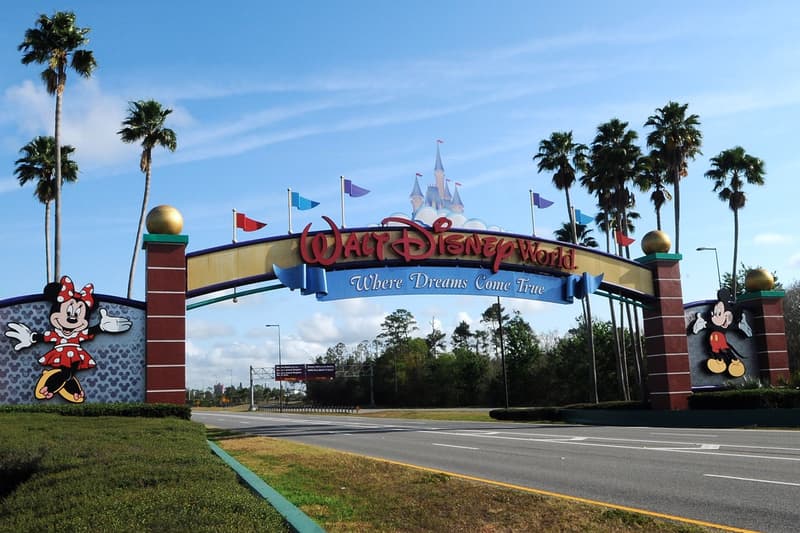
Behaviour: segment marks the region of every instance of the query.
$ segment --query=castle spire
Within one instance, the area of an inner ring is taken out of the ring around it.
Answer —
[[[411,193],[409,197],[410,198],[413,210],[412,213],[416,213],[422,205],[424,201],[424,197],[422,193],[421,188],[419,184],[419,178],[420,174],[416,173],[414,185]]]

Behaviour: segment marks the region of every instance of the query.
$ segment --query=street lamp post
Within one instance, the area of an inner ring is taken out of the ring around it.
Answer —
[[[713,251],[715,256],[718,279],[719,288],[722,289],[722,284],[720,270],[718,257],[717,248],[713,247],[699,247],[695,249],[698,251]]]
[[[278,332],[278,357],[279,359],[278,366],[282,366],[281,347],[281,343],[280,324],[266,324],[265,327],[273,327],[277,328]],[[280,389],[279,396],[279,412],[283,412],[283,397],[282,380],[278,380]],[[276,381],[278,377],[276,374]]]

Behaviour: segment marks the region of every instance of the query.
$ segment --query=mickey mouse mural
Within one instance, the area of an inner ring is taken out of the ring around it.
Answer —
[[[130,329],[131,321],[126,318],[109,316],[106,309],[100,308],[100,319],[95,325],[89,325],[91,315],[95,308],[94,286],[89,284],[76,291],[73,281],[67,276],[63,276],[59,283],[50,283],[46,285],[43,292],[46,300],[51,303],[49,322],[53,328],[43,332],[32,331],[27,325],[16,322],[8,322],[6,336],[17,341],[14,347],[14,351],[20,351],[42,341],[56,345],[38,359],[39,364],[46,367],[34,388],[34,397],[39,400],[50,400],[57,394],[71,403],[82,403],[85,399],[85,394],[77,375],[80,371],[90,370],[96,367],[96,362],[82,346],[83,342],[92,340],[97,333],[121,333]]]
[[[730,377],[739,378],[745,374],[746,368],[742,359],[746,357],[730,343],[727,335],[731,332],[737,332],[747,337],[752,337],[752,331],[746,319],[746,315],[732,301],[731,292],[727,289],[720,289],[717,294],[717,300],[706,313],[696,313],[691,330],[692,334],[697,334],[704,330],[707,331],[705,368],[712,374],[722,374],[726,372]]]

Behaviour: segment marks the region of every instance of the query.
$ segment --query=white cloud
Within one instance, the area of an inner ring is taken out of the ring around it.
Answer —
[[[800,252],[798,252],[789,257],[788,261],[788,265],[794,268],[800,268]]]
[[[235,329],[230,325],[217,322],[188,318],[186,324],[187,332],[187,336],[196,339],[210,339],[220,337],[229,337],[235,335]]]
[[[755,244],[764,245],[783,245],[791,243],[793,241],[793,237],[790,235],[771,233],[762,233],[754,236],[753,241]]]

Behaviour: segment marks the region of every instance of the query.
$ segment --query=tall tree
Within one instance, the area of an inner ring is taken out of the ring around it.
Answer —
[[[62,183],[61,144],[61,118],[63,94],[67,78],[67,65],[82,77],[89,78],[97,63],[92,52],[80,48],[89,42],[87,36],[90,29],[77,27],[75,23],[75,14],[71,12],[55,12],[52,17],[41,14],[36,23],[36,27],[27,29],[22,43],[18,46],[18,50],[23,52],[22,63],[26,65],[33,63],[43,64],[47,67],[40,73],[49,94],[56,96],[54,129],[55,149],[55,174],[54,193],[55,219],[54,242],[54,279],[59,279],[61,268],[61,187]]]
[[[649,155],[642,158],[640,175],[636,176],[634,180],[637,186],[644,192],[651,191],[650,198],[654,206],[658,231],[662,230],[661,210],[667,201],[671,201],[672,197],[665,185],[667,177],[666,169],[662,161],[654,151],[651,151]]]
[[[700,124],[698,115],[694,114],[687,115],[688,104],[681,104],[671,101],[664,106],[656,109],[656,113],[648,118],[644,125],[655,128],[647,135],[647,144],[663,163],[667,170],[667,181],[673,184],[674,191],[675,229],[675,253],[679,253],[680,233],[680,180],[688,174],[688,160],[693,159],[701,153],[702,133],[698,128]]]
[[[712,168],[706,172],[705,176],[714,181],[713,191],[718,193],[718,197],[722,201],[727,202],[734,215],[734,246],[732,271],[732,294],[736,294],[737,286],[736,277],[736,269],[738,257],[739,222],[739,210],[745,206],[747,199],[743,189],[745,183],[761,186],[764,182],[764,163],[761,159],[747,154],[742,146],[737,146],[731,149],[725,150],[710,160]]]
[[[565,192],[569,220],[571,225],[575,226],[574,214],[569,190],[576,180],[578,171],[584,171],[586,164],[586,155],[587,147],[583,144],[574,142],[572,132],[568,132],[553,132],[549,139],[544,139],[540,141],[537,155],[533,156],[534,161],[538,160],[537,166],[539,174],[543,171],[554,172],[552,182],[557,189]]]
[[[159,102],[153,100],[129,102],[128,115],[122,124],[123,128],[117,132],[124,143],[132,143],[141,141],[142,151],[140,159],[140,169],[145,175],[144,192],[130,270],[127,295],[132,298],[134,277],[138,253],[141,246],[142,237],[151,181],[152,157],[153,148],[160,146],[174,152],[177,147],[176,136],[172,129],[165,127],[165,120],[172,110],[161,106]]]
[[[19,150],[24,156],[15,161],[15,174],[21,186],[36,180],[34,194],[45,207],[45,249],[47,282],[53,281],[50,248],[50,220],[51,204],[55,197],[56,167],[56,144],[53,136],[38,136]],[[70,145],[65,145],[60,147],[61,180],[69,182],[77,181],[78,171],[78,164],[69,158],[76,149]]]

